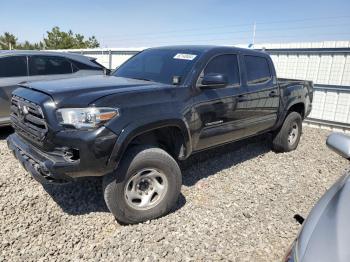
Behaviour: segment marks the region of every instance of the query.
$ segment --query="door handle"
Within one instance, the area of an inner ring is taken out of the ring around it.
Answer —
[[[278,96],[277,92],[275,91],[271,91],[269,94],[270,97],[274,97]]]
[[[238,98],[238,102],[243,102],[248,101],[248,98],[244,95],[239,95]]]

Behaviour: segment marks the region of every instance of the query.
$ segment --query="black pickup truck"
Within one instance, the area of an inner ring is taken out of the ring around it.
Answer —
[[[294,150],[298,145],[302,129],[302,121],[310,113],[313,94],[313,82],[284,79],[277,79],[274,66],[269,55],[263,52],[229,47],[201,46],[174,46],[148,49],[129,59],[109,76],[89,76],[71,79],[36,82],[23,84],[13,92],[11,106],[11,121],[16,132],[8,137],[8,145],[16,157],[37,181],[44,183],[61,183],[85,176],[103,176],[103,190],[106,204],[118,221],[125,223],[136,223],[159,217],[170,211],[177,201],[182,182],[181,172],[177,161],[186,159],[193,153],[223,144],[268,132],[272,134],[272,146],[275,151],[284,152]]]

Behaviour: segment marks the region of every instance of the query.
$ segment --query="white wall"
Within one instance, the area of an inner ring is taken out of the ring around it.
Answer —
[[[348,124],[350,124],[350,88],[346,91],[330,89],[315,89],[314,93],[313,108],[311,114],[308,116],[311,118]]]
[[[278,77],[311,80],[315,83],[318,84],[345,85],[350,86],[350,54],[324,54],[321,53],[317,54],[272,54],[271,56],[275,65]]]

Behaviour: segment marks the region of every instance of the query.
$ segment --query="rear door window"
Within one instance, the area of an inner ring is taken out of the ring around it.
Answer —
[[[27,60],[26,56],[14,56],[10,57],[6,57],[0,58],[0,77],[18,77],[27,76]]]
[[[268,61],[266,58],[257,56],[246,55],[244,58],[246,70],[247,78],[247,83],[248,85],[259,84],[266,82],[271,79],[271,74]]]
[[[71,60],[71,62],[73,66],[73,72],[76,72],[80,70],[102,70],[103,68],[104,67],[95,61],[93,60],[94,61],[90,61],[95,64],[100,67],[100,68],[88,65],[77,61]]]
[[[240,83],[239,69],[237,55],[232,54],[229,55],[220,55],[216,57],[213,58],[207,65],[204,70],[204,75],[211,73],[218,73],[226,75],[228,77],[228,81],[230,85],[239,85]]]
[[[66,59],[62,57],[48,56],[31,56],[29,62],[29,72],[30,76],[41,75],[65,74],[70,74],[73,72],[72,69],[72,64]]]

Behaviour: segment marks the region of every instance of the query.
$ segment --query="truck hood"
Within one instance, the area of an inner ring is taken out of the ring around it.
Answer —
[[[159,83],[146,81],[119,77],[100,75],[95,75],[91,76],[84,76],[84,77],[44,81],[22,83],[20,86],[47,94],[52,97],[58,107],[81,106],[85,106],[89,105],[98,99],[108,95],[123,92],[133,92],[143,90],[145,91],[165,87],[172,87]]]
[[[349,202],[350,198],[350,182],[349,175],[345,175],[328,191],[324,195],[311,211],[309,216],[304,223],[303,229],[300,234],[298,240],[298,252],[299,261],[307,262],[314,261],[335,261],[339,262],[346,261],[350,261],[350,251],[349,247],[350,239],[350,206]]]

